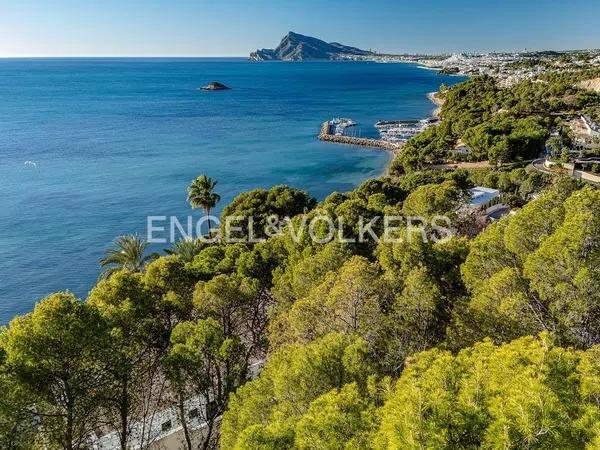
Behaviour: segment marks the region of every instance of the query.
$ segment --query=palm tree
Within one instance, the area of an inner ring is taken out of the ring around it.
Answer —
[[[187,239],[183,239],[178,241],[169,249],[165,249],[165,253],[169,255],[177,255],[180,259],[182,261],[186,263],[188,262],[192,262],[195,256],[200,253],[203,247],[203,243],[199,240]]]
[[[104,279],[108,278],[114,273],[122,269],[126,269],[135,272],[139,272],[143,271],[147,263],[157,257],[157,254],[143,256],[149,244],[146,240],[136,235],[124,235],[118,237],[114,242],[114,248],[108,249],[105,257],[100,260],[101,267],[110,266],[101,274],[100,278]]]
[[[212,191],[217,184],[216,180],[214,181],[204,174],[194,179],[188,188],[188,200],[192,208],[202,208],[205,212],[208,220],[208,224],[209,236],[210,234],[211,227],[210,216],[210,212],[220,200],[220,196]]]

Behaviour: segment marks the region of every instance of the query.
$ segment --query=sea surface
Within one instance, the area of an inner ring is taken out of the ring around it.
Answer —
[[[333,191],[349,191],[366,179],[383,173],[390,156],[382,151],[317,142],[316,135],[322,121],[338,116],[349,117],[358,122],[357,132],[364,136],[376,136],[373,125],[377,120],[418,119],[430,115],[434,107],[425,96],[443,83],[454,84],[463,78],[446,76],[408,64],[382,64],[363,62],[252,63],[243,59],[80,59],[0,59],[0,324],[8,322],[14,315],[29,312],[37,300],[53,292],[68,289],[84,299],[100,273],[98,261],[117,235],[133,233],[146,234],[147,216],[203,214],[188,207],[185,190],[191,180],[202,172],[219,181],[216,191],[223,197],[216,213],[238,193],[254,188],[285,184],[304,189],[320,200]],[[205,92],[196,88],[215,79],[233,88],[229,91]]]

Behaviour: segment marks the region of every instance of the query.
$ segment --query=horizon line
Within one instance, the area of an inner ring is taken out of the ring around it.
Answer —
[[[0,55],[0,59],[24,59],[81,58],[250,58],[250,53],[242,55],[192,55],[188,54],[176,55],[113,55],[109,54],[89,55],[72,55],[68,54],[64,55],[59,54],[53,55]],[[408,56],[440,56],[456,54],[469,54],[473,55],[490,54],[515,53],[530,53],[551,52],[562,53],[592,51],[600,51],[600,48],[579,48],[558,50],[554,50],[550,48],[542,49],[501,50],[490,50],[484,51],[464,50],[433,52],[388,52],[374,51],[375,55]]]
[[[38,58],[36,59],[47,58],[249,58],[249,55],[112,55],[106,54],[108,55],[0,55],[0,59],[31,59]]]

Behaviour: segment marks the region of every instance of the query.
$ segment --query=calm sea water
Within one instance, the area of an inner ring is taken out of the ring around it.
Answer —
[[[404,64],[381,64],[361,62],[254,63],[239,59],[40,59],[36,60],[0,60],[0,323],[6,323],[13,315],[28,312],[35,302],[49,293],[67,289],[84,298],[99,274],[98,260],[117,234],[145,233],[147,215],[188,215],[191,211],[186,202],[186,187],[198,174],[205,173],[219,181],[218,190],[222,197],[221,207],[242,191],[283,183],[302,188],[320,200],[333,191],[348,191],[365,179],[382,173],[390,157],[385,152],[320,143],[315,138],[321,122],[334,116],[350,117],[358,122],[362,136],[375,135],[374,122],[379,119],[416,119],[429,115],[434,107],[425,97],[442,83],[451,84],[462,80]],[[215,79],[234,88],[223,92],[201,92],[196,88]]]

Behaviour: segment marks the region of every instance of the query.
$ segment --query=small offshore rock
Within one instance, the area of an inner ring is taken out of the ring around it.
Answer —
[[[209,91],[218,90],[226,90],[230,89],[229,87],[219,82],[214,81],[207,84],[207,85],[200,88],[202,90],[211,90]]]

